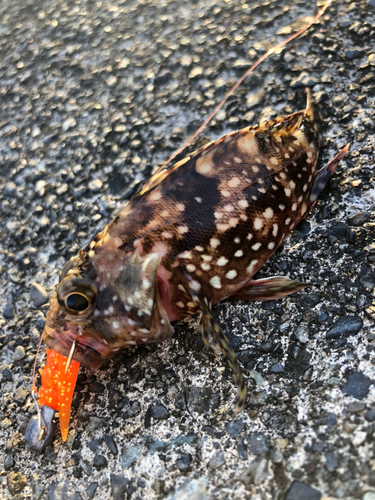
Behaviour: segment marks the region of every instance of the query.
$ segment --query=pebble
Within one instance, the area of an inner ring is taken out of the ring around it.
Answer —
[[[96,491],[98,487],[98,482],[93,482],[87,487],[86,492],[87,496],[91,499],[93,499],[95,495]]]
[[[27,485],[27,477],[23,474],[19,472],[10,472],[7,477],[7,485],[9,490],[12,495],[13,496],[21,492]]]
[[[240,434],[244,427],[244,423],[241,421],[231,421],[227,423],[226,428],[226,432],[233,438]]]
[[[362,329],[363,325],[363,321],[361,317],[357,316],[346,316],[343,318],[341,318],[335,322],[333,326],[327,331],[326,335],[326,339],[329,340],[338,339],[341,335],[345,336],[354,335],[358,333]]]
[[[362,500],[375,500],[375,492],[367,492],[362,498]],[[375,0],[374,1],[374,5],[373,5],[375,8]]]
[[[206,476],[201,477],[196,479],[188,479],[173,493],[169,494],[166,498],[166,500],[209,500],[208,491],[208,480]]]
[[[189,454],[184,454],[180,456],[179,456],[176,461],[176,465],[181,472],[188,472],[190,468],[192,461],[192,456]]]
[[[99,454],[94,457],[93,464],[95,468],[100,469],[107,467],[108,463],[108,462],[107,458],[103,455]]]
[[[338,461],[337,456],[334,452],[326,452],[325,455],[325,463],[326,469],[330,472],[332,472],[337,469],[338,465]]]
[[[14,456],[13,452],[9,452],[6,456],[4,462],[4,470],[8,470],[12,468],[14,464]]]
[[[124,469],[128,468],[132,465],[137,462],[140,457],[141,459],[142,453],[142,447],[143,446],[140,445],[136,446],[132,446],[124,448],[122,453],[121,460],[121,464]]]
[[[319,82],[316,78],[311,76],[307,73],[306,72],[302,72],[296,79],[292,80],[291,84],[289,85],[293,88],[299,88],[312,87],[319,83]]]
[[[356,401],[348,404],[346,408],[348,412],[353,413],[357,413],[362,411],[365,409],[366,405],[365,403],[357,401]]]
[[[75,491],[72,483],[66,482],[55,482],[57,483],[52,483],[48,489],[47,500],[83,500],[81,495]]]
[[[287,493],[284,499],[285,500],[319,500],[322,498],[322,494],[317,490],[300,482],[295,481],[290,488]]]
[[[112,436],[108,434],[104,435],[104,440],[107,446],[114,455],[117,455],[118,453],[118,448]]]
[[[299,325],[295,331],[294,334],[298,341],[299,341],[304,344],[308,342],[309,340],[309,330],[307,326],[305,325]]]
[[[46,291],[43,286],[35,282],[33,282],[30,286],[30,299],[36,307],[38,307],[48,302],[49,301],[49,297],[47,292]]]
[[[369,422],[374,422],[375,420],[375,411],[374,409],[369,411],[364,414],[365,419]]]
[[[224,454],[220,451],[216,451],[212,455],[208,465],[209,465],[210,468],[215,469],[219,468],[226,463],[224,456]]]
[[[266,436],[263,434],[251,433],[249,439],[249,444],[250,452],[256,455],[259,455],[267,453],[269,451],[269,447]]]
[[[152,415],[154,420],[165,420],[169,418],[170,414],[167,408],[163,405],[159,404],[160,405],[156,405],[153,409]]]
[[[6,303],[3,312],[3,317],[6,319],[11,319],[15,318],[16,314],[14,305],[12,300],[10,298]]]
[[[14,352],[13,359],[16,362],[21,360],[25,358],[26,354],[25,350],[23,346],[18,345],[15,350]]]
[[[354,397],[360,400],[364,399],[368,394],[370,386],[373,384],[373,381],[371,380],[361,372],[355,372],[349,375],[347,382],[342,386],[342,392],[347,395]]]
[[[27,389],[23,389],[22,387],[18,387],[20,388],[17,388],[14,394],[14,399],[17,403],[22,404],[23,404],[30,393],[31,392]]]
[[[367,433],[363,431],[358,431],[354,432],[352,441],[353,445],[357,447],[361,445],[365,442],[367,437]]]
[[[103,182],[99,179],[95,179],[91,181],[88,186],[90,190],[94,193],[99,193],[103,185]]]
[[[363,224],[370,221],[371,219],[371,215],[364,211],[362,211],[352,216],[347,219],[347,223],[349,226],[353,226],[358,227],[363,226]]]
[[[126,493],[130,483],[129,479],[125,478],[123,475],[111,474],[110,477],[110,481],[113,500],[123,500],[125,497],[125,493]]]
[[[7,381],[11,381],[13,380],[13,376],[12,372],[8,368],[4,368],[2,372],[2,373],[4,377]]]
[[[240,481],[246,486],[250,486],[253,484],[257,486],[263,484],[269,474],[269,462],[266,458],[257,457],[251,462],[249,467],[240,475]]]

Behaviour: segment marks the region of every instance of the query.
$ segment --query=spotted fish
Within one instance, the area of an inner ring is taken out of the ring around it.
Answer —
[[[62,270],[56,292],[52,299],[43,335],[48,346],[65,356],[74,348],[73,358],[90,369],[97,369],[104,360],[127,346],[163,341],[173,334],[172,322],[197,313],[202,313],[199,330],[206,345],[224,354],[232,368],[237,386],[236,413],[244,407],[246,396],[246,388],[240,366],[223,332],[212,314],[212,306],[223,299],[262,300],[276,299],[304,288],[305,284],[277,276],[258,280],[252,278],[293,229],[310,211],[338,163],[346,154],[348,147],[344,148],[332,161],[317,173],[316,169],[321,135],[321,118],[308,90],[305,110],[255,126],[232,132],[201,148],[177,163],[156,173],[104,230],[97,235],[91,243],[68,262]]]

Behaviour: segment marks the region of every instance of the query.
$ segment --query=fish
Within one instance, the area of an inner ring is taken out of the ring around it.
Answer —
[[[301,220],[308,215],[338,164],[348,151],[349,144],[321,170],[316,169],[321,141],[321,116],[308,88],[305,110],[229,133],[195,151],[182,160],[156,172],[113,220],[84,248],[65,265],[50,304],[43,335],[44,342],[53,350],[66,357],[71,357],[88,369],[97,370],[105,360],[124,348],[163,341],[173,334],[173,323],[201,312],[199,331],[206,346],[225,356],[232,370],[237,388],[235,415],[244,408],[247,392],[242,370],[234,352],[212,312],[213,305],[228,298],[252,301],[278,299],[310,285],[279,276],[257,279],[253,277]]]

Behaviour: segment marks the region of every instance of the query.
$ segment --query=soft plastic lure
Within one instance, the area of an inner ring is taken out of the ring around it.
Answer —
[[[67,358],[52,349],[47,349],[47,362],[44,368],[40,370],[42,382],[42,385],[39,391],[39,397],[38,402],[40,406],[47,406],[59,412],[59,417],[62,440],[66,441],[68,433],[72,399],[80,365],[78,361],[72,360],[66,371]]]

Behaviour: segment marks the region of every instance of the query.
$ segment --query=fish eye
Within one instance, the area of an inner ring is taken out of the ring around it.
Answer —
[[[86,310],[89,306],[89,301],[86,296],[83,295],[79,293],[71,293],[66,299],[66,304],[67,308],[76,312],[82,312]]]
[[[97,288],[94,282],[86,278],[79,277],[67,277],[58,285],[57,292],[57,297],[60,307],[67,313],[76,316],[86,316],[92,312],[96,304],[98,292]]]

